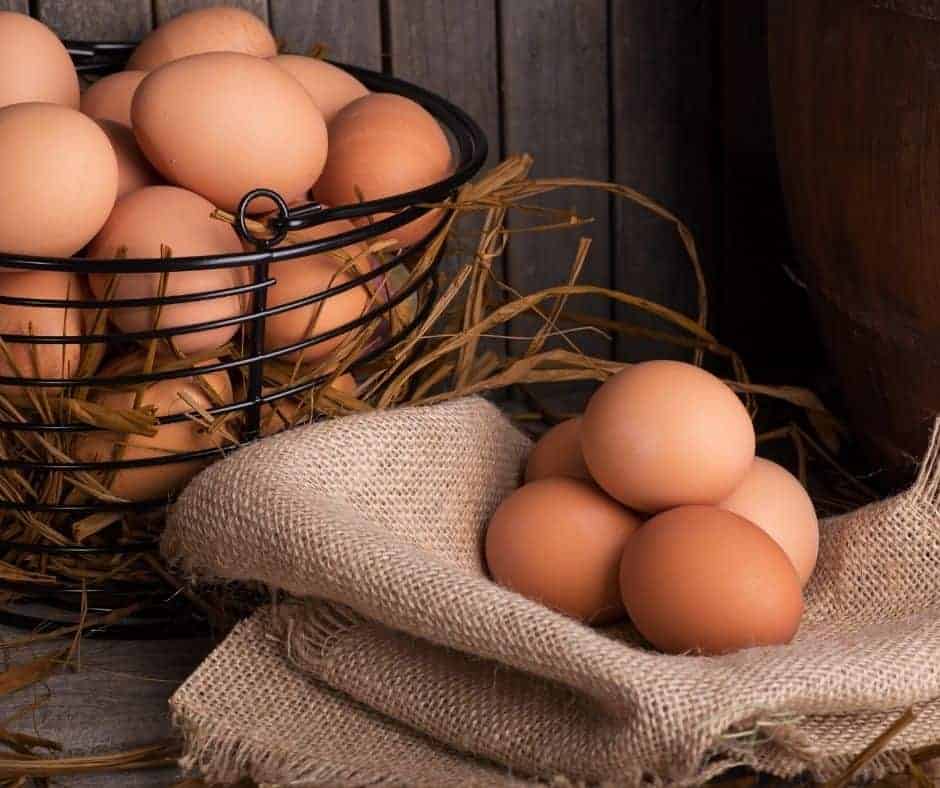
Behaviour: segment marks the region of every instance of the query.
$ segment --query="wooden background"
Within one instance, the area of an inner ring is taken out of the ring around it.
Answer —
[[[696,234],[713,298],[711,327],[724,342],[740,349],[759,377],[804,381],[814,359],[815,338],[801,291],[784,272],[790,253],[774,158],[766,80],[763,3],[720,0],[230,0],[265,18],[289,51],[303,52],[324,42],[330,57],[390,72],[439,92],[467,109],[485,128],[491,143],[491,163],[509,153],[530,152],[536,159],[536,174],[576,176],[618,181],[640,189],[678,214]],[[596,193],[568,192],[554,203],[594,217],[595,223],[580,231],[515,237],[506,261],[509,283],[522,291],[560,281],[572,259],[579,237],[589,235],[594,243],[583,281],[617,287],[688,312],[695,303],[690,269],[671,227],[630,205]],[[0,0],[0,8],[29,11],[66,37],[105,40],[141,38],[154,25],[186,9],[214,4],[213,0]],[[593,338],[589,350],[631,360],[674,352],[669,347],[639,341]],[[586,301],[577,308],[610,318],[608,304]]]

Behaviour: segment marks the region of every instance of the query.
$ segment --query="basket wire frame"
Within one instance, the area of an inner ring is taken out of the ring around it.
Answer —
[[[400,251],[383,263],[328,289],[271,308],[266,295],[276,281],[270,274],[270,265],[367,242],[423,216],[429,209],[424,205],[445,202],[480,170],[487,156],[487,140],[482,130],[463,110],[431,92],[394,77],[342,63],[334,63],[364,83],[371,91],[396,93],[420,103],[447,130],[456,146],[456,168],[447,178],[412,192],[345,206],[325,207],[314,202],[290,208],[280,194],[261,187],[243,196],[235,216],[235,230],[255,251],[227,255],[152,259],[96,260],[0,254],[0,267],[17,270],[112,274],[123,273],[157,274],[212,269],[249,268],[254,271],[250,283],[225,289],[160,297],[109,299],[55,299],[0,296],[0,305],[86,310],[122,307],[155,307],[235,296],[250,296],[253,306],[241,315],[184,326],[75,336],[0,334],[3,342],[56,345],[143,342],[230,326],[245,327],[247,356],[165,370],[76,378],[36,378],[0,375],[0,385],[68,390],[78,387],[116,387],[248,369],[244,399],[206,410],[212,417],[244,412],[240,446],[259,437],[263,407],[321,386],[330,376],[329,372],[265,394],[263,364],[333,339],[381,318],[407,299],[416,298],[418,305],[410,319],[394,333],[366,346],[349,367],[350,372],[371,362],[408,335],[429,313],[436,295],[436,274],[444,249],[427,269],[351,322],[273,351],[264,349],[264,321],[275,315],[313,305],[353,288],[367,286],[423,252],[427,241]],[[170,595],[165,584],[112,581],[90,585],[66,581],[38,584],[0,580],[0,589],[20,596],[29,603],[25,608],[0,607],[0,623],[27,628],[56,626],[55,617],[32,611],[37,605],[69,612],[102,613],[144,601],[147,606],[130,621],[88,629],[84,634],[95,637],[152,637],[187,636],[205,630],[206,621],[176,594]],[[155,457],[84,462],[33,461],[5,453],[0,468],[28,472],[112,471],[218,458],[220,449],[212,448]],[[156,540],[87,545],[59,545],[0,540],[0,549],[5,559],[17,554],[76,558],[95,556],[128,557],[157,550]],[[16,511],[81,517],[98,512],[144,513],[165,510],[168,499],[127,502],[46,503],[0,499],[0,512]],[[136,45],[132,43],[64,41],[80,74],[103,75],[121,69]],[[287,234],[340,219],[361,219],[376,214],[391,214],[344,232],[304,243],[280,246]],[[63,420],[56,422],[0,420],[0,435],[16,431],[48,434],[88,433],[100,429],[83,422]],[[277,212],[267,223],[270,233],[262,237],[252,233],[247,220],[251,203],[262,196],[275,202]],[[192,415],[185,413],[157,418],[157,426],[182,422]]]

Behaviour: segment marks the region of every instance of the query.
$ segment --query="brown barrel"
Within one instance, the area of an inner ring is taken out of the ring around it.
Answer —
[[[894,480],[909,475],[924,449],[932,421],[940,409],[940,0],[770,0],[768,10],[769,60],[778,153],[791,226],[824,340],[857,435]]]

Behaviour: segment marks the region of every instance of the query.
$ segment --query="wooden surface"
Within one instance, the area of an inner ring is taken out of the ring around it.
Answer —
[[[226,0],[224,4],[214,0],[154,0],[153,4],[155,20],[158,24],[185,11],[218,5],[238,6],[251,11],[266,21],[268,20],[268,0]],[[73,3],[73,4],[80,7],[81,3]]]
[[[388,40],[386,50],[389,56],[392,71],[399,76],[445,96],[468,112],[483,128],[490,142],[489,165],[495,164],[500,158],[501,146],[499,82],[499,62],[496,8],[492,0],[390,0],[388,14]]]
[[[152,10],[149,0],[122,0],[118,3],[107,0],[82,0],[81,4],[69,0],[38,0],[35,4],[39,18],[63,37],[81,39],[137,40],[152,28]]]
[[[605,180],[610,179],[609,140],[607,5],[593,0],[517,0],[502,4],[501,35],[504,149],[507,154],[528,152],[535,157],[534,175],[543,177],[564,176]],[[580,214],[595,218],[594,224],[570,231],[515,236],[507,259],[509,284],[523,293],[546,285],[563,283],[582,236],[592,238],[592,249],[581,281],[608,287],[613,278],[610,251],[610,209],[607,195],[594,191],[567,191],[547,197],[541,204],[563,209],[575,208]],[[610,311],[607,301],[586,299],[577,303],[578,310],[609,319]],[[611,343],[597,336],[588,336],[578,343],[594,355],[610,355]],[[509,223],[512,228],[554,220],[550,217],[537,216]],[[510,329],[517,334],[531,333],[531,323],[520,321]]]
[[[770,58],[778,146],[791,223],[820,326],[858,434],[881,465],[899,483],[912,472],[927,443],[929,421],[940,409],[940,287],[937,276],[940,234],[936,220],[940,191],[940,140],[934,130],[940,125],[940,25],[925,19],[933,3],[891,4],[846,0],[772,1],[769,6]]]
[[[344,0],[340,3],[335,0],[270,0],[271,23],[277,37],[288,52],[307,53],[316,45],[325,44],[328,58],[352,63],[376,70],[382,69],[382,26],[379,3],[374,0]],[[356,19],[354,24],[348,24],[350,18]]]
[[[707,4],[677,0],[654,2],[611,3],[612,147],[612,179],[639,189],[677,214],[693,230],[706,267],[713,268],[715,235],[713,226],[715,177],[713,155],[715,146],[714,125],[712,10]],[[694,315],[696,310],[694,273],[673,228],[630,203],[618,201],[613,205],[614,286]],[[662,344],[632,340],[618,342],[618,354],[634,360],[664,355]],[[662,324],[621,307],[616,312],[621,319],[635,319],[639,324],[661,328]]]
[[[0,717],[4,728],[56,741],[63,746],[62,756],[113,753],[151,744],[172,736],[167,702],[174,689],[199,663],[212,645],[206,640],[192,639],[164,641],[118,641],[84,640],[73,670],[56,675],[42,684],[0,698]],[[165,788],[180,776],[175,768],[56,779],[55,784],[72,788]],[[30,654],[36,656],[62,647],[62,642],[3,655],[3,667],[28,661]],[[0,626],[0,643],[21,637],[22,632]]]

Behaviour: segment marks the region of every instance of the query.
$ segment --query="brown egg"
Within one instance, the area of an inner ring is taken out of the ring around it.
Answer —
[[[789,643],[797,631],[803,608],[800,583],[792,564],[777,543],[753,523],[731,512],[709,506],[683,506],[651,518],[629,539],[624,552],[619,575],[624,603],[634,625],[656,648],[669,653],[723,654],[745,648]]]
[[[297,300],[345,283],[370,269],[373,260],[368,256],[363,256],[361,247],[348,247],[336,252],[313,255],[271,264],[269,273],[278,282],[268,290],[268,307],[274,307]],[[371,302],[369,291],[364,287],[356,287],[316,303],[286,311],[268,318],[265,324],[265,351],[271,351],[288,346],[336,328],[359,317],[367,311]],[[298,232],[294,237],[297,242],[308,242],[351,230],[353,225],[343,219]],[[338,336],[302,350],[303,360],[307,363],[321,360],[342,344],[350,335],[346,332]],[[296,351],[279,358],[296,362],[302,351]],[[344,256],[354,262],[355,270],[349,268],[337,255]]]
[[[526,484],[542,478],[557,476],[563,476],[591,481],[591,477],[584,463],[580,445],[580,418],[572,418],[555,425],[543,435],[539,439],[528,456],[525,472]]]
[[[618,580],[620,560],[627,540],[640,523],[635,516],[605,495],[593,485],[576,479],[555,476],[524,485],[502,502],[491,519],[485,536],[485,554],[488,567],[496,582],[531,599],[587,623],[607,624],[624,615]]]
[[[277,52],[277,42],[264,22],[246,10],[227,6],[217,6],[187,12],[165,22],[148,35],[136,48],[127,65],[128,69],[152,70],[164,64],[190,55],[212,52],[235,52],[262,58],[273,57]]]
[[[369,94],[368,90],[361,82],[344,70],[318,58],[288,54],[283,54],[272,57],[271,61],[288,72],[304,86],[320,110],[328,124],[343,107],[361,97]]]
[[[270,405],[263,405],[261,413],[261,435],[265,437],[297,425],[301,404],[297,397],[286,397],[275,401]],[[358,385],[351,374],[347,373],[340,376],[331,384],[331,388],[341,393],[351,396],[356,396]],[[306,392],[305,397],[310,398],[310,392]],[[271,393],[271,389],[267,389],[264,393]]]
[[[331,121],[329,131],[329,154],[323,173],[314,188],[315,199],[330,205],[345,205],[404,193],[429,185],[445,178],[452,169],[451,151],[446,136],[434,118],[420,105],[404,97],[391,94],[369,94],[347,105]],[[380,237],[396,239],[402,246],[409,246],[423,239],[440,220],[440,211],[432,211],[419,219]],[[372,218],[377,220],[389,214],[379,214]]]
[[[140,151],[132,130],[127,126],[105,119],[98,119],[98,123],[109,138],[116,156],[118,168],[118,199],[147,186],[158,185],[163,181]]]
[[[780,465],[757,456],[745,477],[732,494],[719,503],[720,508],[733,512],[753,522],[770,535],[781,547],[793,563],[801,582],[805,586],[815,567],[818,550],[818,521],[814,505],[800,481]]]
[[[259,186],[277,191],[289,204],[302,198],[320,175],[327,157],[327,132],[321,113],[307,92],[291,75],[271,62],[243,54],[209,53],[178,60],[151,73],[139,86],[132,104],[133,127],[143,153],[167,180],[201,194],[220,207],[234,211],[241,197]],[[272,201],[263,199],[251,203],[253,213],[273,210]]]
[[[0,15],[0,107],[27,102],[46,102],[78,109],[80,89],[77,74],[67,50],[53,31],[43,24],[25,14],[2,11]]]
[[[189,419],[181,422],[160,426],[153,437],[106,432],[88,432],[77,438],[73,450],[74,459],[81,462],[98,462],[116,459],[113,453],[116,444],[126,444],[121,460],[160,459],[170,454],[219,448],[226,444],[221,433],[211,433],[201,424]],[[168,497],[179,490],[200,470],[210,462],[211,458],[176,463],[118,470],[108,488],[115,496],[131,501],[140,501]],[[146,387],[137,407],[142,408],[153,407],[158,417],[194,412],[192,404],[201,409],[211,409],[216,406],[194,376],[155,382]],[[223,404],[234,401],[230,379],[224,371],[198,377],[213,390]],[[99,404],[116,409],[131,409],[135,402],[135,391],[105,391],[94,399]],[[129,367],[123,360],[102,370],[100,376],[137,373],[142,369],[139,363]],[[217,363],[213,359],[204,364]]]
[[[591,398],[582,421],[581,444],[584,459],[593,479],[610,495],[637,511],[654,512],[686,504],[716,504],[732,492],[751,466],[755,450],[755,433],[746,409],[730,388],[718,378],[695,366],[675,361],[650,361],[628,367],[605,382]]]
[[[68,257],[80,250],[104,225],[115,202],[118,186],[118,168],[115,154],[106,134],[94,121],[74,109],[47,103],[24,103],[0,109],[0,170],[2,177],[3,209],[0,213],[0,250],[6,253],[45,256]]]
[[[211,218],[214,206],[199,195],[172,186],[151,186],[133,192],[118,202],[108,222],[89,247],[88,259],[113,259],[123,247],[129,259],[161,257],[161,246],[168,247],[174,257],[232,254],[241,252],[241,244],[233,228],[227,223]],[[158,328],[179,327],[241,315],[247,307],[247,299],[236,294],[202,301],[165,305],[160,309]],[[175,272],[166,276],[166,296],[219,290],[245,284],[245,269],[226,268]],[[194,354],[218,348],[234,336],[238,329],[237,324],[204,331],[180,334],[174,336],[174,344],[183,354]],[[112,298],[144,298],[160,295],[161,274],[120,274]],[[114,309],[110,317],[119,329],[126,332],[146,331],[154,328],[156,307],[125,307]],[[112,274],[93,273],[88,276],[91,289],[97,298],[105,299]]]
[[[90,117],[100,120],[109,120],[130,127],[131,123],[131,107],[133,96],[142,80],[148,75],[146,71],[128,70],[105,76],[93,83],[82,93],[80,107],[82,112]]]
[[[4,353],[0,354],[0,375],[33,378],[74,378],[78,371],[82,347],[78,344],[33,344],[8,341],[6,347],[12,360]],[[47,307],[0,304],[0,334],[63,336],[81,336],[83,332],[83,310]],[[13,271],[8,269],[0,273],[0,295],[5,297],[65,300],[82,300],[88,297],[80,278],[75,274],[47,271]],[[27,398],[23,387],[3,384],[0,393],[20,401]],[[45,387],[44,391],[48,394],[60,393],[61,388]],[[41,390],[37,387],[30,387],[35,393]]]

